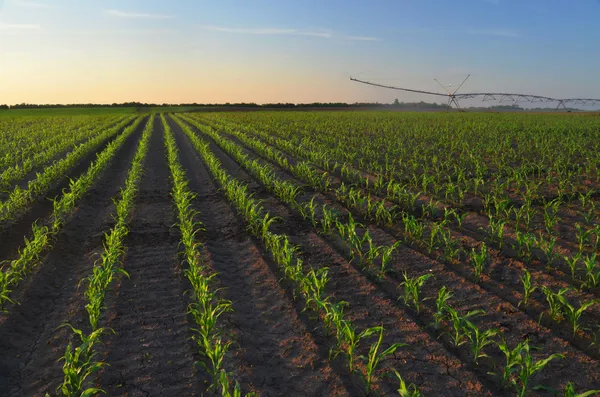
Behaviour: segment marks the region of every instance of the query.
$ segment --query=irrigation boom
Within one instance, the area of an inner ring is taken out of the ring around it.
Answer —
[[[469,74],[454,92],[448,91],[437,79],[433,79],[447,92],[443,93],[405,88],[390,86],[357,79],[350,76],[350,80],[360,83],[383,88],[430,95],[441,96],[448,98],[448,104],[450,107],[453,103],[458,109],[460,106],[458,100],[465,99],[480,98],[484,101],[492,100],[501,102],[509,100],[515,103],[520,102],[531,102],[529,103],[540,102],[545,103],[558,102],[557,109],[561,106],[566,109],[566,104],[594,105],[600,103],[600,99],[584,98],[570,98],[562,99],[530,94],[506,93],[495,92],[477,93],[456,93],[470,76]]]

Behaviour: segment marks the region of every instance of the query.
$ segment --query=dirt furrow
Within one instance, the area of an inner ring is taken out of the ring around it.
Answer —
[[[186,287],[177,256],[179,238],[173,225],[175,220],[170,194],[169,171],[164,150],[162,126],[158,117],[154,120],[154,130],[130,225],[130,232],[125,242],[127,250],[123,266],[131,278],[122,277],[120,284],[115,287],[116,295],[108,306],[109,320],[106,325],[116,333],[108,337],[102,354],[109,365],[99,377],[99,385],[111,396],[187,396],[200,395],[194,373],[194,351],[188,330],[190,325],[186,313],[187,301],[184,295]]]
[[[8,314],[1,314],[0,333],[0,396],[44,396],[45,392],[54,393],[56,387],[62,380],[61,364],[57,362],[64,353],[70,334],[64,328],[56,329],[65,322],[77,324],[81,322],[80,314],[83,307],[83,288],[78,288],[79,281],[88,275],[98,254],[102,248],[103,234],[113,223],[114,206],[112,199],[118,192],[124,181],[144,126],[143,121],[133,134],[128,138],[98,182],[82,200],[73,217],[58,235],[53,248],[35,274],[20,285],[15,297],[21,304],[13,306]],[[82,162],[78,168],[82,168],[86,162]]]

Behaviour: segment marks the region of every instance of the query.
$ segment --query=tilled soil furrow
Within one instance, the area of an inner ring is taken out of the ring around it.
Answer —
[[[123,185],[144,126],[143,121],[135,132],[128,138],[98,182],[82,200],[73,217],[58,235],[53,248],[35,274],[20,286],[15,297],[20,304],[13,306],[7,315],[1,315],[0,336],[0,396],[43,396],[47,392],[53,394],[63,376],[59,359],[64,353],[71,334],[64,328],[57,329],[62,323],[69,322],[76,326],[82,323],[83,299],[83,288],[78,288],[79,281],[89,274],[97,255],[102,248],[103,234],[113,223],[114,206],[112,199]],[[82,162],[81,167],[87,162]]]
[[[410,343],[414,348],[401,348],[395,354],[391,364],[385,364],[397,369],[407,380],[423,386],[424,391],[443,390],[450,396],[474,396],[495,395],[485,384],[486,380],[480,380],[438,342],[412,320],[407,313],[388,299],[351,266],[320,237],[315,234],[290,214],[287,208],[267,192],[261,184],[250,191],[264,198],[266,208],[282,217],[285,222],[277,228],[291,237],[292,242],[302,247],[305,263],[314,267],[329,266],[331,278],[329,292],[334,296],[336,301],[343,300],[350,303],[346,311],[359,330],[378,325],[383,325],[385,329],[384,345],[396,342]],[[231,174],[240,179],[252,178],[239,165],[217,146],[211,148]],[[396,385],[388,382],[385,392],[391,392]],[[368,353],[368,349],[360,353]]]
[[[226,364],[240,380],[243,390],[255,390],[262,396],[333,396],[353,394],[357,391],[344,376],[339,376],[326,359],[326,350],[319,347],[320,343],[308,330],[289,294],[279,285],[277,277],[262,256],[261,252],[249,237],[243,225],[237,218],[224,197],[218,193],[209,173],[189,142],[176,124],[169,120],[170,125],[175,134],[182,164],[187,171],[191,189],[199,194],[197,198],[199,217],[207,231],[203,235],[210,265],[219,273],[218,278],[223,288],[223,297],[232,301],[234,311],[226,317],[234,341]],[[234,171],[241,180],[251,180],[235,171],[240,167],[230,160],[224,159],[227,168]]]
[[[177,255],[179,238],[172,226],[175,222],[170,195],[169,171],[163,147],[163,130],[159,117],[154,120],[154,130],[130,225],[130,232],[125,243],[127,250],[123,266],[130,278],[122,277],[108,311],[109,320],[107,326],[116,332],[107,338],[103,354],[108,365],[100,376],[99,383],[109,396],[188,396],[199,395],[197,383],[194,376],[194,359],[193,346],[189,339],[189,325],[186,313],[187,302],[184,293],[186,285],[179,269]]]

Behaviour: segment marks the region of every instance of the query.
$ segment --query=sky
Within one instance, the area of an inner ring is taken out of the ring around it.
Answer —
[[[352,102],[432,101],[436,98],[371,87],[350,81],[350,76],[387,85],[440,92],[444,90],[432,79],[436,78],[447,88],[455,87],[468,75],[472,75],[460,92],[512,92],[564,98],[575,97],[600,98],[600,0],[259,0],[103,0],[0,0],[0,104],[35,103],[107,103],[133,101],[157,103],[292,102]]]

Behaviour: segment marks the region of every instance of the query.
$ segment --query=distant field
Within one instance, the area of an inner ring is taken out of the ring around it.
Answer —
[[[405,381],[406,396],[571,396],[600,386],[600,119],[594,114],[434,113],[370,111],[324,111],[185,112],[183,107],[137,112],[135,108],[0,110],[0,319],[0,396],[81,395],[82,390],[97,386],[109,396],[169,396],[232,395],[237,382],[243,394],[254,392],[261,396],[357,396],[396,395]]]
[[[122,114],[149,113],[158,111],[167,112],[177,112],[188,111],[192,109],[188,107],[176,107],[154,108],[116,107],[97,107],[85,107],[83,108],[59,108],[37,109],[0,109],[0,117],[11,116],[66,116],[89,115],[103,115]]]

